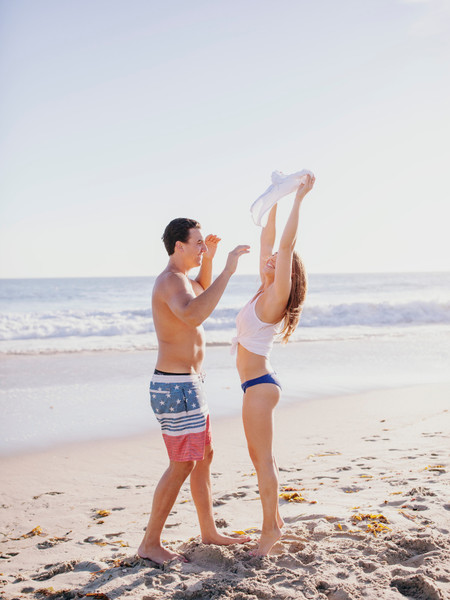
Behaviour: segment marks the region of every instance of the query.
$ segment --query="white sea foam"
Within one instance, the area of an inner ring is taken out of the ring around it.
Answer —
[[[150,310],[102,311],[92,311],[71,310],[39,313],[12,313],[0,316],[0,340],[24,340],[71,337],[109,336],[118,336],[128,334],[140,335],[154,330]]]
[[[110,337],[128,335],[143,335],[155,331],[150,310],[98,311],[69,310],[40,313],[8,313],[0,316],[0,341],[44,339],[75,337],[83,338],[97,336]],[[376,327],[406,325],[450,324],[450,303],[416,301],[407,303],[360,303],[362,302],[321,305],[305,305],[300,323],[302,327],[329,327],[338,328],[358,325]],[[205,329],[212,331],[227,331],[235,328],[235,319],[239,309],[233,308],[215,309],[211,317],[205,323]]]
[[[155,348],[157,344],[151,312],[151,290],[155,278],[120,278],[114,279],[38,280],[21,280],[0,281],[0,353],[17,353],[76,352],[89,350],[126,350]],[[330,275],[311,276],[307,298],[299,327],[294,339],[312,340],[323,339],[341,340],[358,337],[395,334],[399,328],[435,326],[448,326],[450,322],[450,274]],[[219,305],[204,325],[208,344],[229,344],[235,328],[235,318],[240,308],[255,293],[258,283],[258,276],[235,276],[231,281]]]

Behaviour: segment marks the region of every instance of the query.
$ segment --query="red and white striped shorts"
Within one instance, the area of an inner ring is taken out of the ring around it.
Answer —
[[[162,434],[170,460],[178,462],[196,461],[204,459],[205,448],[212,443],[209,413],[203,386],[203,377],[199,375],[176,375],[154,374],[150,383],[150,393],[151,405],[157,419],[161,426]]]

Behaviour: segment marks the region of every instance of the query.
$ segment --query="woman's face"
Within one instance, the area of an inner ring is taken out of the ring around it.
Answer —
[[[277,256],[277,253],[273,254],[267,258],[264,267],[264,272],[270,275],[274,276],[275,272]]]

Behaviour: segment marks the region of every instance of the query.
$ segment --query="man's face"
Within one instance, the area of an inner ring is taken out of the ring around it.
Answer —
[[[208,250],[203,237],[201,230],[196,228],[192,228],[187,242],[183,244],[184,251],[185,255],[188,260],[189,264],[193,264],[189,268],[194,268],[201,265],[203,253],[207,252]]]

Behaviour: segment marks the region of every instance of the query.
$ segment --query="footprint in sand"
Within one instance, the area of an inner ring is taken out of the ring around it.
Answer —
[[[226,494],[220,497],[219,500],[220,501],[230,500],[232,498],[242,498],[248,495],[247,494],[246,492],[241,492],[237,491],[239,492],[229,493],[231,494]]]
[[[371,573],[377,569],[378,567],[379,566],[374,563],[363,560],[360,560],[358,563],[359,565],[365,573]]]
[[[393,507],[402,505],[404,504],[404,500],[400,499],[402,500],[395,500],[389,501],[385,500],[384,502],[379,504],[378,506],[382,507],[385,506],[393,506]]]
[[[290,543],[289,548],[289,553],[295,553],[302,552],[305,548],[305,543],[304,543],[300,541],[294,541]]]
[[[65,492],[54,491],[50,491],[52,492],[47,492],[34,496],[33,497],[34,500],[38,499],[43,496],[46,495],[52,495],[50,496],[57,495],[63,495],[64,493]]]
[[[401,577],[391,580],[390,587],[395,588],[404,596],[408,598],[414,598],[418,600],[443,600],[444,596],[442,594],[433,582],[425,577],[421,574],[417,574],[409,577]]]
[[[80,562],[75,565],[74,570],[75,571],[77,572],[82,571],[92,572],[93,573],[102,569],[103,565],[99,563],[85,560]]]
[[[441,465],[439,466],[431,466],[426,469],[430,472],[440,474],[438,475],[444,474],[446,473],[446,469],[442,466]]]
[[[225,519],[221,518],[217,519],[215,519],[215,524],[217,528],[224,528],[229,526],[229,525]]]
[[[422,433],[422,435],[429,438],[438,437],[445,439],[448,439],[449,436],[444,433],[440,431],[438,432],[428,432]]]
[[[31,579],[38,581],[43,581],[52,578],[57,575],[69,572],[74,570],[74,568],[78,561],[77,560],[73,560],[67,562],[49,565],[46,566],[44,571],[35,575]]]
[[[70,541],[70,538],[66,537],[53,537],[55,538],[50,538],[50,539],[43,542],[38,543],[36,546],[39,550],[51,548],[60,543]]]

